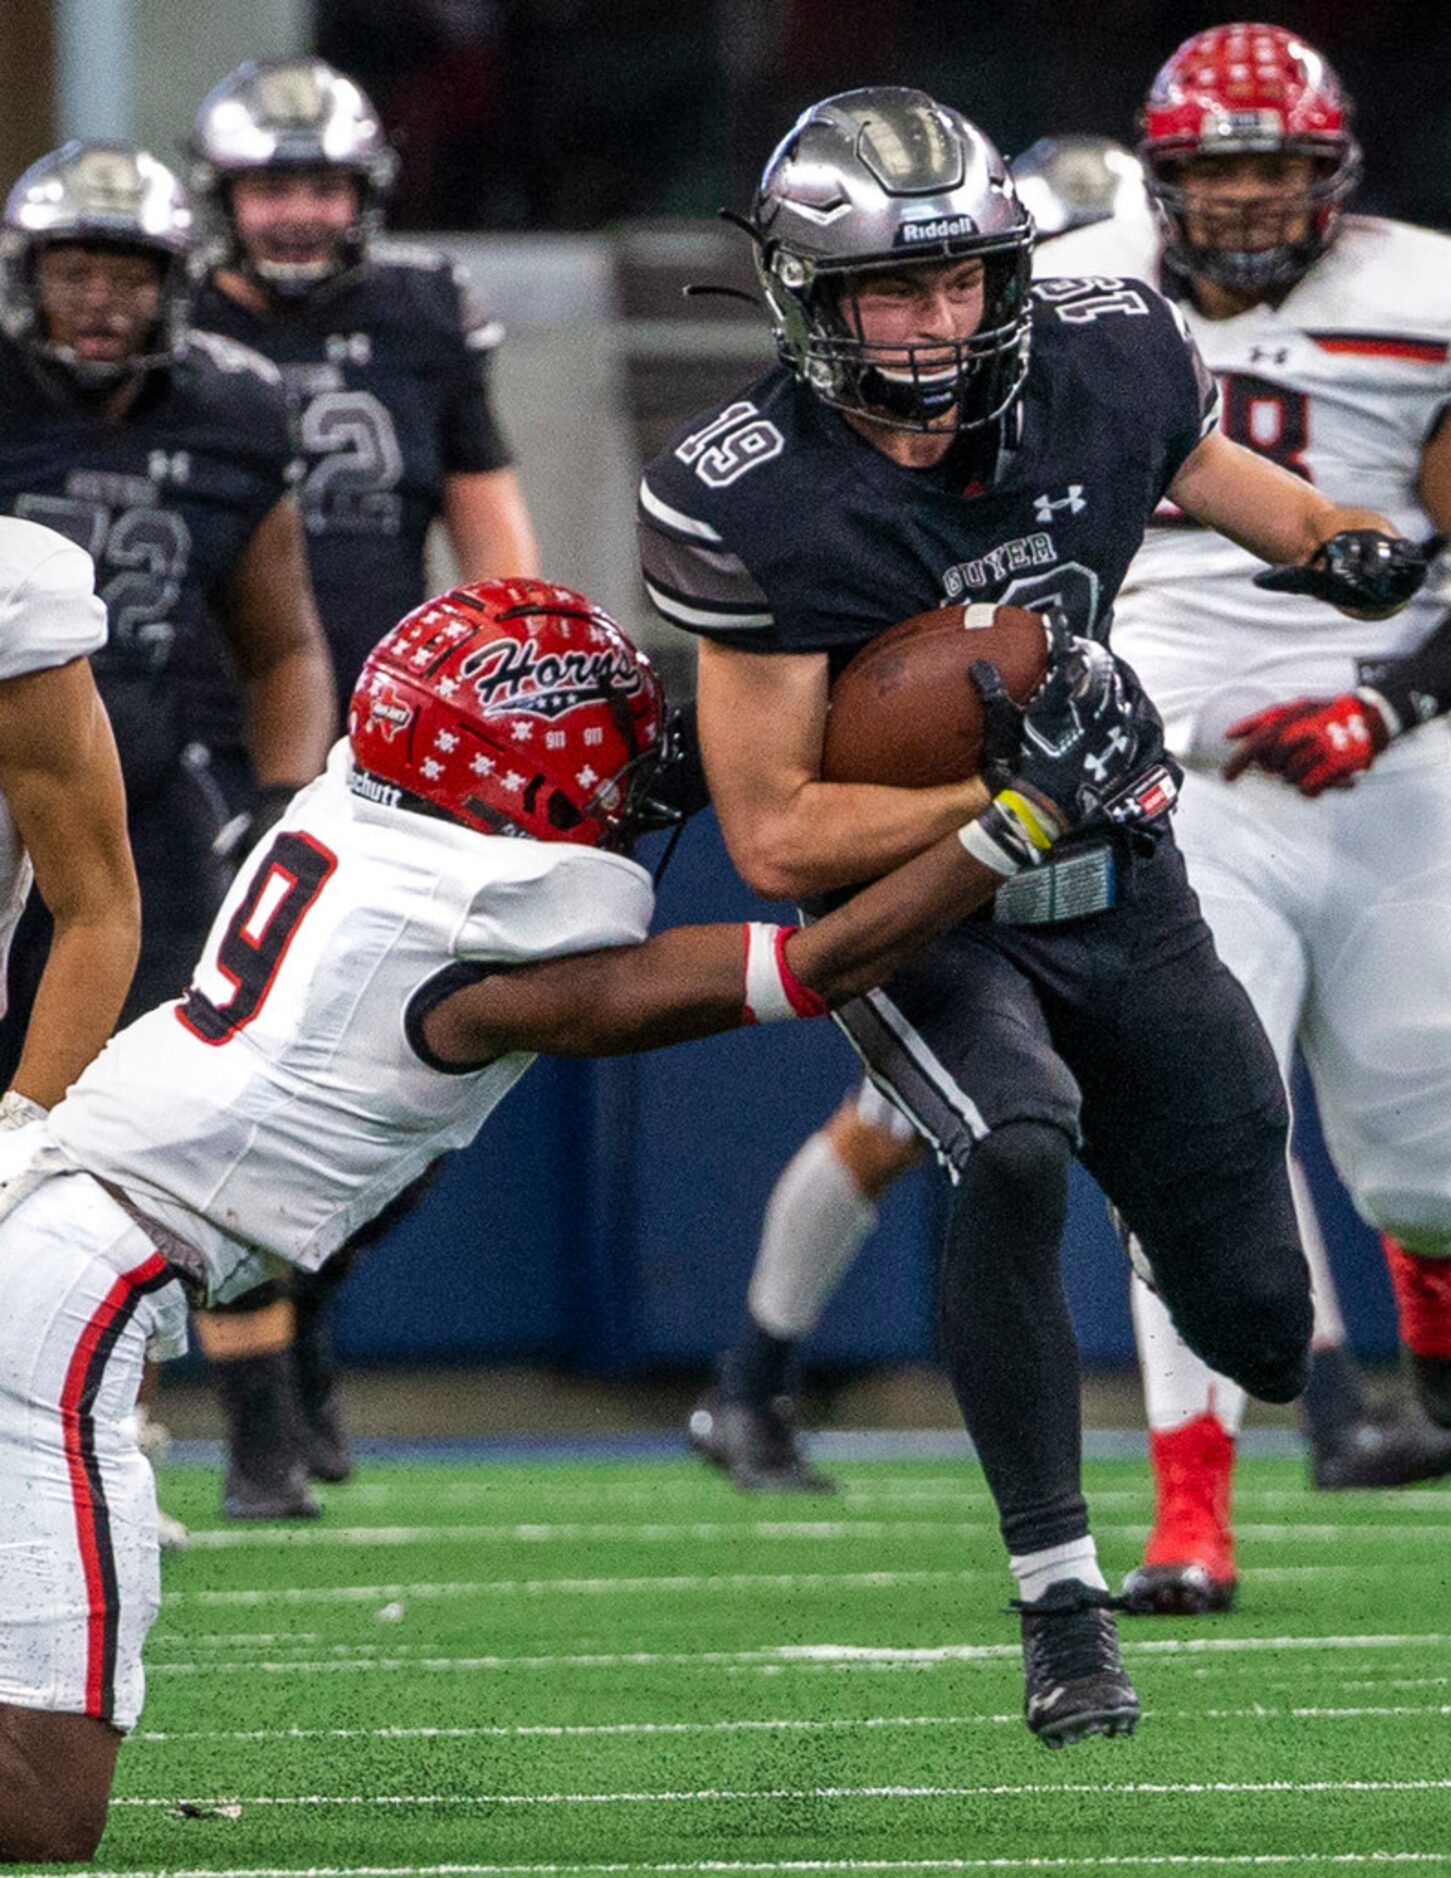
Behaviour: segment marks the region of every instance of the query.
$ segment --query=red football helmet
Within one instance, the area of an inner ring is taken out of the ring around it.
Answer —
[[[1343,203],[1359,176],[1361,154],[1350,130],[1351,108],[1336,75],[1321,54],[1290,31],[1273,25],[1243,23],[1210,28],[1183,43],[1157,74],[1140,118],[1147,187],[1162,211],[1167,233],[1165,260],[1180,273],[1201,275],[1233,290],[1257,294],[1284,289],[1296,281],[1331,243]],[[1278,193],[1269,200],[1197,207],[1193,240],[1186,217],[1185,166],[1192,159],[1249,153],[1310,158],[1314,177],[1305,189]]]
[[[374,647],[362,670],[350,704],[348,730],[361,794],[436,813],[482,832],[605,847],[627,847],[662,749],[666,701],[653,668],[611,618],[578,592],[532,579],[491,579],[455,588],[413,610]]]

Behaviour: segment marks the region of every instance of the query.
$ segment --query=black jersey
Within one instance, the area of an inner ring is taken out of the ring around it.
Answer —
[[[1176,313],[1157,292],[1137,280],[1042,280],[1034,288],[1031,368],[986,487],[973,481],[971,435],[930,471],[905,469],[892,462],[786,370],[778,368],[739,396],[709,411],[648,466],[641,487],[639,522],[643,571],[653,604],[670,623],[733,647],[762,652],[828,652],[835,671],[865,642],[898,620],[943,604],[976,601],[1062,608],[1077,633],[1106,636],[1114,597],[1154,509],[1185,459],[1215,422],[1215,389]]]
[[[41,365],[21,347],[0,337],[0,510],[47,525],[83,546],[96,562],[98,589],[108,609],[108,642],[91,661],[115,730],[128,790],[134,799],[164,784],[185,739],[178,669],[198,643],[213,644],[208,617],[223,604],[225,586],[260,522],[291,486],[293,452],[286,401],[278,375],[268,363],[232,344],[194,333],[184,355],[165,368],[149,372],[135,402],[117,422],[105,419],[96,400],[80,395],[61,369]]]
[[[210,284],[203,289],[194,312],[197,323],[240,341],[275,362],[293,401],[304,474],[299,488],[313,582],[344,703],[366,655],[380,636],[424,597],[424,545],[428,527],[442,509],[444,479],[450,474],[493,471],[511,460],[489,405],[489,365],[502,330],[474,306],[459,269],[432,251],[402,250],[376,252],[362,267],[282,310],[257,313]]]

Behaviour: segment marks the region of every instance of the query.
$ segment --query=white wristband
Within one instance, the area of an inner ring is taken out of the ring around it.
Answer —
[[[0,1132],[14,1130],[44,1119],[49,1111],[13,1088],[0,1097]]]
[[[982,865],[1006,878],[1011,878],[1023,870],[1025,863],[997,841],[980,820],[973,820],[958,830],[958,839],[968,854]]]
[[[827,1009],[826,1001],[796,978],[784,956],[784,942],[797,928],[753,921],[744,925],[745,953],[744,1023],[763,1023],[823,1015]]]

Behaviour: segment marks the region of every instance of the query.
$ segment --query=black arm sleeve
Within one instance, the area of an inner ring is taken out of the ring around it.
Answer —
[[[1360,683],[1383,699],[1398,720],[1393,735],[1451,711],[1451,610],[1435,629],[1413,653],[1385,661],[1362,661],[1359,670]]]

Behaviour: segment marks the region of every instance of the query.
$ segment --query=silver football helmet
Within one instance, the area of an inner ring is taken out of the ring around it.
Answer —
[[[166,364],[184,350],[190,305],[189,259],[194,246],[194,222],[186,192],[172,171],[144,150],[123,143],[72,141],[31,165],[15,183],[6,201],[0,248],[0,321],[9,335],[91,387],[101,387],[132,374]],[[154,253],[162,263],[162,308],[153,339],[145,352],[114,363],[85,360],[48,340],[38,294],[37,263],[42,248],[59,243],[108,246]]]
[[[1123,216],[1149,217],[1149,208],[1141,163],[1127,148],[1109,138],[1084,133],[1041,138],[1009,164],[1018,195],[1032,215],[1040,239]]]
[[[301,295],[362,259],[368,239],[381,228],[383,202],[396,175],[397,160],[376,110],[360,87],[319,58],[302,59],[243,63],[209,93],[198,110],[191,142],[193,192],[211,208],[223,238],[226,259],[242,267],[268,289],[283,296]],[[238,240],[230,212],[228,183],[238,175],[263,168],[301,168],[318,166],[337,167],[353,173],[359,181],[360,211],[338,255],[312,263],[250,262]]]
[[[804,113],[767,163],[748,225],[757,244],[757,266],[781,358],[823,402],[902,429],[976,428],[1003,416],[1020,391],[1028,366],[1030,259],[1034,225],[994,144],[958,113],[914,89],[881,86],[828,97]],[[865,273],[977,257],[985,267],[985,309],[977,331],[962,340],[885,347],[863,343],[854,290]]]

